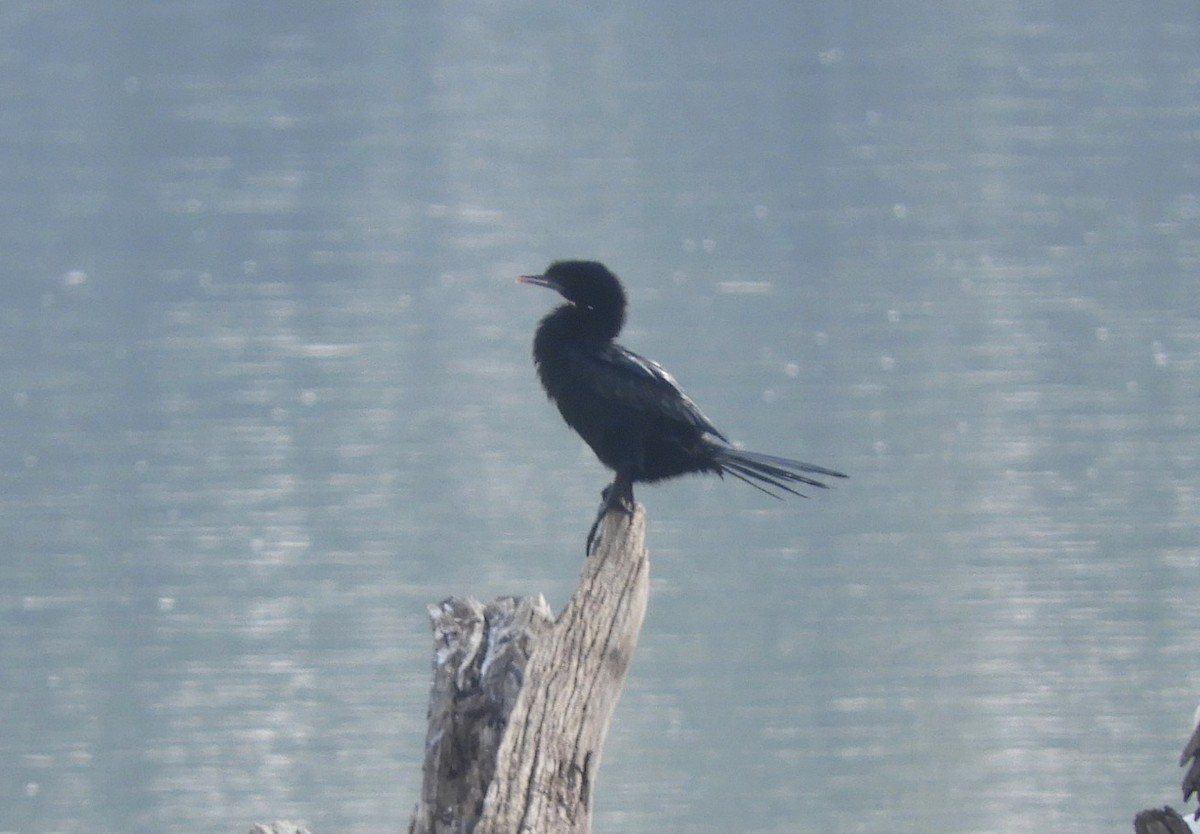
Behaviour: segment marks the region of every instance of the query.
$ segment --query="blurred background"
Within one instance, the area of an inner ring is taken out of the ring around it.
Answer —
[[[528,356],[533,328],[558,297],[513,282],[560,257],[603,259],[631,290],[627,345],[666,364],[717,425],[745,446],[843,469],[852,479],[805,501],[777,502],[738,483],[694,478],[643,490],[654,588],[641,644],[608,741],[596,793],[596,830],[631,832],[923,832],[1128,831],[1135,810],[1178,800],[1178,758],[1200,691],[1195,603],[1200,554],[1200,285],[1200,5],[1174,3],[614,2],[281,3],[168,0],[106,4],[57,0],[0,3],[0,479],[0,829],[14,831],[239,832],[255,821],[287,817],[323,834],[405,829],[418,794],[431,655],[426,606],[449,595],[545,594],[557,610],[573,590],[605,472],[544,399]]]

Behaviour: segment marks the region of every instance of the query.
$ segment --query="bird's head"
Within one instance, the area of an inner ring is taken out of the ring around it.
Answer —
[[[525,275],[518,278],[519,282],[554,289],[575,306],[609,316],[617,315],[623,320],[626,304],[626,297],[619,279],[600,262],[571,260],[553,262],[542,275]]]

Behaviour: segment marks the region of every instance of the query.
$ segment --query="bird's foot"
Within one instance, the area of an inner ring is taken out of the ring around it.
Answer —
[[[599,543],[598,533],[600,525],[604,515],[602,510],[597,516],[590,528],[587,537],[585,545],[585,557],[590,556],[593,551],[594,546]]]
[[[600,540],[599,531],[604,518],[610,511],[615,510],[632,515],[634,507],[634,500],[632,486],[632,482],[618,477],[614,482],[603,489],[601,494],[602,500],[596,517],[588,533],[585,548],[585,555],[590,555]]]
[[[634,500],[632,483],[623,479],[618,479],[603,489],[601,494],[602,500],[601,511],[605,512],[616,509],[631,515],[634,508]]]

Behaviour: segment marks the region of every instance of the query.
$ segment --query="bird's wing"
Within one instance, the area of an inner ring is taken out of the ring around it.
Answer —
[[[610,343],[597,350],[586,352],[582,357],[593,373],[583,375],[599,394],[613,398],[636,410],[657,414],[695,427],[729,442],[683,391],[675,379],[662,366],[615,343]]]

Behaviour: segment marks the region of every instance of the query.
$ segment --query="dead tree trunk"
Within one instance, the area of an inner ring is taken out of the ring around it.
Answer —
[[[639,504],[631,514],[613,510],[604,519],[600,542],[584,564],[580,584],[566,607],[552,624],[543,598],[503,598],[485,606],[473,600],[449,599],[431,609],[435,639],[434,679],[431,691],[422,794],[410,827],[410,834],[585,834],[590,831],[592,794],[604,739],[630,663],[645,612],[648,589],[648,560],[644,543],[645,515]]]

